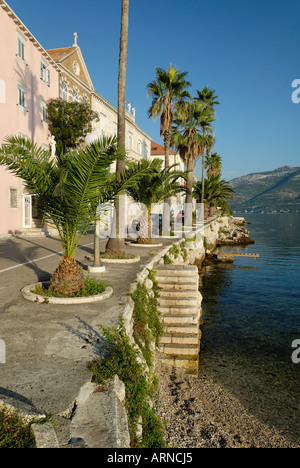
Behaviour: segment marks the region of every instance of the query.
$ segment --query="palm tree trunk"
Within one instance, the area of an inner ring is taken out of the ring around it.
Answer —
[[[62,296],[67,296],[71,297],[79,293],[83,287],[84,283],[84,276],[83,271],[81,267],[76,261],[74,257],[70,257],[64,256],[60,262],[55,272],[51,277],[50,282],[50,288],[53,292],[57,293]]]
[[[202,188],[201,197],[201,201],[202,205],[204,203],[205,191],[205,147],[203,148],[202,161]]]
[[[126,83],[127,61],[128,30],[129,22],[129,0],[122,0],[121,32],[120,39],[119,67],[118,86],[118,130],[119,146],[125,149],[126,145],[125,116],[126,96]],[[121,214],[125,216],[126,202],[125,196],[116,200],[115,205],[115,231],[113,228],[113,233],[115,233],[115,237],[111,237],[107,243],[106,250],[112,253],[125,253],[125,239],[121,237],[120,226],[120,216]],[[116,169],[118,177],[125,168],[125,162],[117,159],[117,167]]]
[[[187,189],[186,200],[185,215],[184,213],[185,219],[185,225],[191,226],[192,224],[192,213],[193,209],[192,207],[193,197],[192,190],[193,192],[194,168],[193,160],[190,156],[187,161]]]
[[[170,234],[170,198],[168,197],[164,199],[163,213],[162,226],[162,236],[166,235],[166,236]],[[164,136],[165,159],[165,168],[168,168],[170,165],[170,144],[171,136],[170,131],[165,131]]]

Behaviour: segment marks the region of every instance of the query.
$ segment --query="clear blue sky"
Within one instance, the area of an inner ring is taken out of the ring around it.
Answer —
[[[300,0],[130,0],[130,8],[127,83],[127,102],[136,108],[136,122],[156,143],[163,143],[159,135],[159,121],[148,120],[147,111],[151,101],[146,95],[146,84],[154,79],[155,65],[166,69],[171,62],[183,71],[188,71],[188,78],[192,85],[190,91],[195,97],[196,91],[206,85],[215,90],[221,104],[217,108],[217,120],[215,126],[216,145],[215,149],[222,157],[224,178],[229,179],[253,172],[272,170],[285,165],[300,166],[300,148],[299,141],[300,105],[292,102],[292,81],[300,78]],[[78,32],[78,41],[95,88],[103,97],[117,107],[117,91],[118,61],[121,9],[121,0],[52,0],[48,2],[33,0],[7,0],[7,2],[45,49],[72,46],[74,32]]]

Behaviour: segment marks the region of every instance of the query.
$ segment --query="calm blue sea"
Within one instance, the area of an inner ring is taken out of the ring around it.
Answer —
[[[259,258],[236,257],[233,264],[206,266],[200,274],[200,290],[203,296],[203,317],[199,372],[199,376],[204,375],[211,376],[228,389],[243,402],[246,408],[262,420],[277,428],[294,439],[300,441],[299,425],[300,421],[300,364],[295,364],[292,359],[292,342],[300,337],[300,214],[248,214],[245,219],[249,222],[247,228],[255,244],[245,247],[232,247],[224,246],[219,250],[229,252],[259,253]]]

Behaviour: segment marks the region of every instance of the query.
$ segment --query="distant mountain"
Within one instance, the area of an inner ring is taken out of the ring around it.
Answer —
[[[230,181],[233,188],[236,192],[234,200],[229,204],[234,211],[250,211],[259,212],[263,211],[268,212],[285,211],[300,212],[300,167],[293,167],[285,166],[273,171],[259,173],[255,173],[236,178]]]

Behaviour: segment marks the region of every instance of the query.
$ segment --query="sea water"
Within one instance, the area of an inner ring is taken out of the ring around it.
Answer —
[[[259,254],[259,258],[235,257],[233,264],[221,264],[204,267],[200,275],[200,291],[203,296],[203,318],[199,370],[199,377],[210,376],[227,389],[244,404],[247,410],[265,423],[275,427],[295,441],[300,442],[299,432],[300,418],[300,365],[295,358],[295,340],[300,340],[300,214],[248,214],[245,218],[248,223],[247,228],[255,244],[244,247],[233,247],[223,246],[218,250],[226,252]]]

